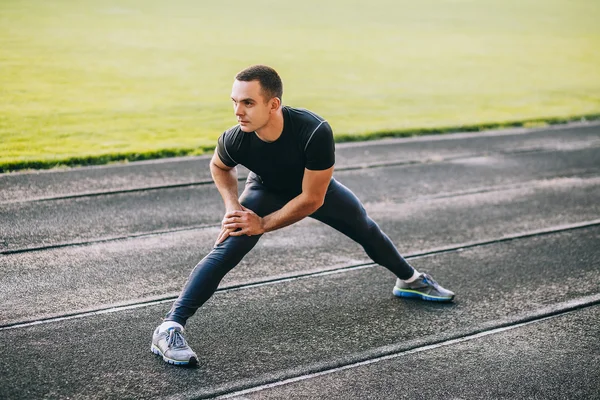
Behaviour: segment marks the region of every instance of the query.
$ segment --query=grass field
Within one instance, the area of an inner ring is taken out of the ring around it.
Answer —
[[[263,62],[276,68],[284,79],[284,104],[312,109],[329,120],[340,139],[379,132],[398,133],[402,131],[600,114],[600,2],[596,0],[370,0],[306,0],[301,2],[255,1],[137,0],[1,0],[0,5],[0,170],[33,166],[46,167],[54,163],[98,162],[200,152],[213,146],[218,135],[234,123],[229,97],[233,75],[245,66]]]

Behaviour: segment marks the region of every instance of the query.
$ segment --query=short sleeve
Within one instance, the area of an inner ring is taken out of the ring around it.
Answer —
[[[306,162],[305,167],[310,170],[325,170],[333,166],[335,162],[335,146],[332,129],[328,123],[323,121],[309,138],[308,142],[305,148],[305,152]]]
[[[227,149],[227,138],[226,136],[228,131],[224,132],[218,139],[217,148],[217,152],[219,157],[224,164],[229,167],[235,167],[238,163],[233,160],[230,155]],[[231,147],[231,143],[229,143],[229,147]]]

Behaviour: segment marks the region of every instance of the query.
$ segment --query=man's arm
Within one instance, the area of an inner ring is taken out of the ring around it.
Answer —
[[[223,227],[231,230],[229,236],[256,235],[275,230],[292,224],[302,219],[311,214],[321,207],[324,201],[325,195],[332,176],[334,167],[333,166],[325,170],[311,170],[305,169],[302,185],[302,193],[288,202],[284,207],[262,218],[257,215],[252,211],[245,208],[241,211],[228,212],[223,221]]]
[[[237,210],[242,210],[243,208],[239,202],[238,195],[237,169],[234,167],[229,167],[222,162],[216,150],[210,162],[210,169],[212,177],[218,190],[222,197],[225,204],[226,214]],[[235,229],[229,229],[222,225],[222,228],[217,239],[216,244],[222,242]]]
[[[210,163],[210,168],[211,174],[217,188],[223,199],[227,211],[241,210],[241,206],[238,199],[238,192],[237,169],[234,167],[229,167],[223,163],[215,150],[215,152]]]
[[[305,169],[302,185],[302,193],[290,201],[281,209],[263,218],[263,226],[264,232],[269,232],[292,224],[302,219],[318,210],[323,204],[326,192],[332,177],[334,166],[326,170],[317,171]]]

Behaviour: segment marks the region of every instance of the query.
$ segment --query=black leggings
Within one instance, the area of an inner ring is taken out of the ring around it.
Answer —
[[[332,178],[328,188],[323,206],[310,216],[332,227],[362,245],[369,257],[376,263],[385,267],[401,279],[409,279],[413,274],[414,270],[399,253],[391,241],[373,220],[369,218],[363,206],[355,195],[347,188]],[[240,262],[245,255],[255,246],[261,235],[245,236],[231,236],[215,247],[196,266],[191,273],[179,297],[174,303],[165,320],[175,321],[183,325],[214,293],[223,277]],[[249,174],[245,188],[240,198],[240,203],[262,217],[282,208],[290,199],[276,194],[266,188],[255,174]]]

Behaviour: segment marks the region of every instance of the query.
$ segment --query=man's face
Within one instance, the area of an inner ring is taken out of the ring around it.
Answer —
[[[256,80],[250,81],[243,81],[235,80],[233,85],[231,97],[233,102],[234,112],[240,125],[242,131],[247,132],[251,132],[256,131],[265,126],[270,119],[273,100],[266,102],[262,94],[260,83]]]

